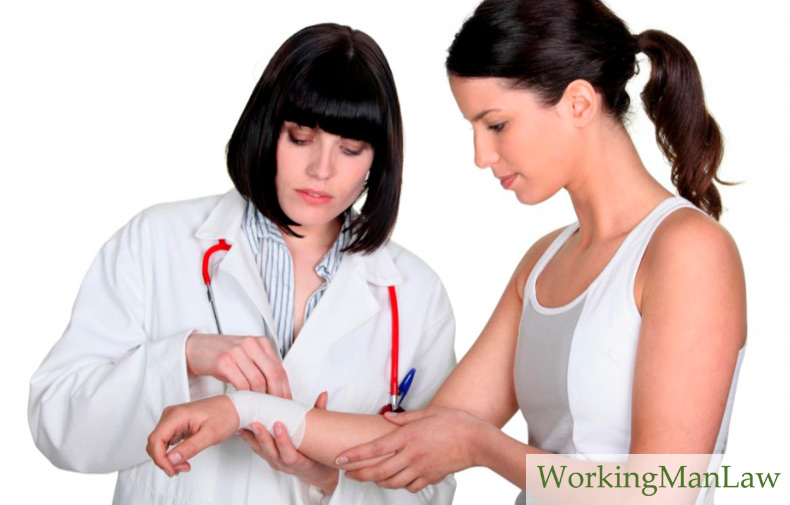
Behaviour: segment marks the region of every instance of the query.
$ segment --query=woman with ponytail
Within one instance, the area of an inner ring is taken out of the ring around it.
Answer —
[[[719,454],[724,452],[736,381],[746,337],[745,283],[740,256],[731,236],[717,222],[723,207],[715,185],[723,144],[718,126],[706,109],[700,75],[691,53],[676,39],[654,29],[636,35],[600,0],[485,0],[466,21],[450,47],[446,63],[451,89],[463,116],[473,127],[476,165],[491,172],[522,204],[535,205],[565,189],[579,221],[543,236],[526,252],[476,343],[443,384],[427,409],[386,416],[390,422],[313,410],[307,413],[302,452],[331,459],[334,450],[387,432],[373,442],[345,451],[335,460],[351,478],[415,492],[457,470],[486,465],[522,489],[527,488],[525,454],[574,454],[585,460],[596,454]],[[636,73],[639,52],[649,58],[650,78],[642,94],[642,102],[656,129],[656,140],[669,162],[677,196],[648,173],[623,123],[631,103],[625,86]],[[526,419],[530,437],[526,444],[506,436],[500,429],[519,409]],[[154,437],[164,441],[198,414],[165,415]],[[259,409],[252,417],[281,409],[273,404]],[[228,422],[230,434],[240,420],[237,415]]]
[[[383,463],[347,473],[354,478],[375,481],[384,486],[415,488],[468,466],[486,466],[525,489],[525,455],[543,452],[580,455],[609,454],[716,454],[724,452],[736,381],[746,337],[746,306],[743,268],[735,243],[718,221],[723,206],[715,184],[724,146],[718,126],[706,109],[699,71],[689,50],[673,36],[652,29],[633,36],[624,23],[600,0],[485,0],[462,26],[450,48],[446,63],[451,89],[463,116],[474,128],[475,165],[491,171],[523,204],[538,204],[564,188],[568,193],[579,221],[542,237],[524,255],[485,329],[424,411],[401,414],[389,419],[402,427],[383,438],[340,454],[350,464],[378,454],[396,453]],[[650,77],[641,97],[648,116],[655,124],[657,143],[668,161],[678,196],[660,185],[647,171],[623,123],[631,102],[625,86],[636,72],[639,52],[649,59]],[[520,409],[528,423],[529,445],[510,438],[499,429]]]

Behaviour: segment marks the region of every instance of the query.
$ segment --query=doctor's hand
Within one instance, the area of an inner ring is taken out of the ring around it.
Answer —
[[[391,489],[406,488],[414,494],[428,485],[438,483],[450,474],[477,464],[477,441],[485,439],[481,434],[488,430],[498,430],[494,426],[462,410],[439,407],[428,407],[427,409],[402,413],[387,413],[384,418],[402,427],[371,442],[346,450],[338,456],[337,463],[344,469],[354,464],[394,452],[394,456],[371,465],[347,471],[345,476],[360,481],[373,481],[381,487]]]
[[[292,399],[288,378],[281,361],[278,351],[266,337],[238,336],[192,333],[186,341],[186,351],[187,369],[190,374],[211,376],[231,384],[238,390],[249,390],[262,393],[266,393],[286,399]]]
[[[180,472],[191,470],[189,460],[207,447],[221,443],[236,433],[240,422],[236,409],[231,399],[224,394],[192,402],[165,408],[159,422],[148,438],[146,450],[156,465],[171,477]],[[173,445],[173,449],[168,452],[168,448]]]
[[[304,483],[317,487],[326,494],[332,494],[337,486],[339,470],[322,464],[305,456],[295,448],[285,427],[280,423],[274,423],[275,433],[273,437],[260,423],[253,423],[251,427],[253,431],[241,430],[240,434],[246,443],[275,470],[296,476]],[[319,395],[315,403],[315,409],[326,409],[328,394],[324,392]]]

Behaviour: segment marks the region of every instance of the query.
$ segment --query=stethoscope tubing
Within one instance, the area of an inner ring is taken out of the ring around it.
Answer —
[[[400,402],[400,395],[398,379],[399,353],[399,315],[397,295],[395,286],[388,286],[388,290],[392,319],[391,344],[390,407],[393,411],[398,411]],[[210,303],[218,334],[223,334],[219,320],[212,288],[209,270],[210,257],[216,252],[221,251],[229,251],[232,247],[224,239],[220,239],[217,244],[214,245],[205,252],[202,263],[202,276],[207,289],[207,297]]]
[[[211,306],[217,329],[218,334],[223,334],[219,320],[214,299],[209,272],[209,265],[211,256],[216,252],[221,251],[229,251],[231,247],[224,239],[220,239],[217,244],[214,245],[207,250],[203,257],[202,264],[202,274],[204,283],[207,288],[207,296]]]

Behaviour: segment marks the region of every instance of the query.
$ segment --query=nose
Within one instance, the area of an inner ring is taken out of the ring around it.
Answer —
[[[474,149],[475,153],[474,160],[476,166],[484,169],[489,167],[498,161],[499,157],[491,139],[490,140],[490,135],[486,135],[486,132],[480,132],[475,128],[474,135]]]
[[[318,180],[328,180],[334,175],[334,168],[333,147],[331,142],[327,142],[323,137],[317,144],[318,149],[315,150],[315,154],[308,165],[307,172],[310,176]]]

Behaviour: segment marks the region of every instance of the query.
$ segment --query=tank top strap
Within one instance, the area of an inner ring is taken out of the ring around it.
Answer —
[[[525,286],[524,301],[530,300],[532,292],[534,291],[537,278],[550,260],[569,238],[579,227],[579,222],[577,221],[565,227],[555,238],[549,246],[540,257],[532,269],[527,279]]]
[[[688,200],[679,196],[666,199],[662,202],[641,222],[631,231],[622,246],[617,262],[626,269],[626,281],[632,289],[639,267],[645,252],[656,230],[666,218],[679,209],[690,208],[702,212]]]
[[[666,199],[660,203],[641,221],[630,231],[606,266],[585,292],[592,291],[601,284],[611,286],[610,277],[622,277],[632,287],[642,257],[655,231],[665,218],[677,210],[683,208],[690,208],[700,211],[693,204],[683,197],[675,196]],[[536,280],[546,265],[569,238],[579,227],[578,221],[562,230],[538,260],[529,275],[525,287],[524,300],[530,300],[531,296],[535,290]]]

